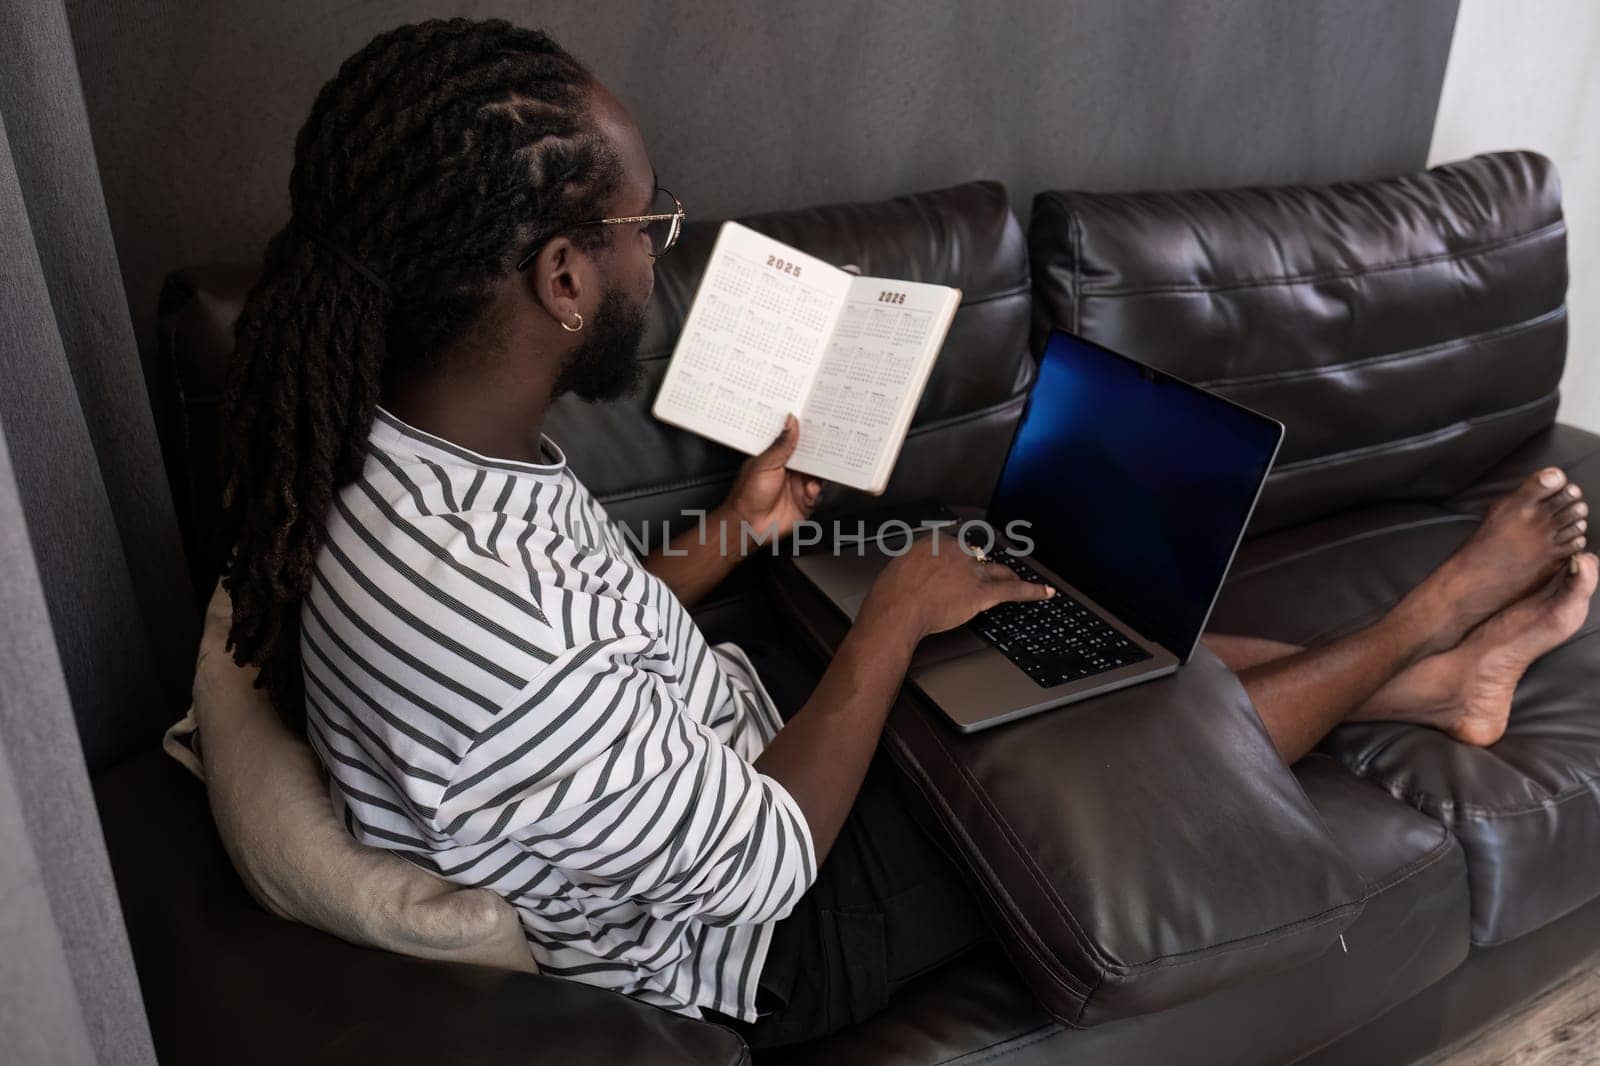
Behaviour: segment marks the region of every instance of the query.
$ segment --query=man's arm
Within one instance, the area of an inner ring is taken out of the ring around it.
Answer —
[[[586,608],[587,593],[574,591],[574,614],[598,618],[603,628],[618,620],[615,631],[590,634],[545,667],[462,756],[441,792],[434,793],[429,828],[436,836],[482,857],[494,852],[481,871],[500,892],[533,874],[529,889],[554,868],[592,897],[631,903],[659,919],[721,925],[760,924],[781,917],[816,878],[817,861],[799,804],[774,780],[763,775],[685,707],[675,673],[659,669],[669,655],[664,634],[636,630],[632,613]],[[540,860],[499,883],[490,872],[507,865],[515,851]],[[567,965],[566,949],[556,942],[540,945],[559,967]],[[570,956],[573,966],[590,966],[581,952]]]
[[[767,450],[745,461],[726,501],[707,515],[704,523],[672,539],[663,551],[654,552],[644,560],[645,567],[663,581],[686,606],[692,607],[723,580],[745,556],[747,550],[788,534],[796,523],[810,516],[821,490],[821,481],[785,469],[798,443],[799,425],[791,414],[780,436]],[[747,540],[744,534],[747,528],[756,534]]]
[[[755,769],[781,783],[805,814],[820,864],[829,851],[852,806],[882,732],[886,716],[902,684],[915,647],[923,636],[960,626],[981,611],[1003,602],[1047,598],[1054,589],[1022,580],[1005,567],[980,561],[962,551],[954,538],[923,538],[910,552],[894,561],[878,578],[812,696],[754,762]]]
[[[663,550],[652,553],[643,560],[646,569],[664,582],[685,606],[692,607],[721,582],[743,559],[746,545],[742,543],[740,521],[730,504],[726,502],[705,516],[704,522],[671,539]]]

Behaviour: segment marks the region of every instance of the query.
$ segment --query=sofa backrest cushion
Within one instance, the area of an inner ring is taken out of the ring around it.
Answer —
[[[1001,184],[977,182],[875,203],[824,206],[745,217],[742,223],[838,265],[854,264],[865,274],[958,286],[963,292],[962,303],[918,408],[884,504],[934,496],[956,503],[987,503],[1034,371],[1026,349],[1031,310],[1026,243]],[[656,420],[648,413],[711,251],[719,222],[689,222],[677,247],[659,261],[642,352],[646,383],[636,395],[612,404],[590,405],[569,397],[554,404],[545,429],[562,447],[575,471],[618,519],[643,528],[659,543],[661,524],[686,525],[685,509],[715,505],[729,486],[743,455]],[[223,265],[181,269],[166,280],[159,311],[170,419],[162,435],[200,602],[209,596],[220,560],[215,534],[219,502],[220,398],[233,348],[233,325],[258,269],[252,265]],[[820,505],[830,514],[872,502],[831,486]]]
[[[1529,151],[1484,155],[1407,177],[1332,185],[1122,194],[1044,192],[1035,201],[1029,236],[1035,291],[1034,350],[1054,324],[1200,384],[1285,422],[1288,435],[1251,529],[1259,533],[1372,500],[1452,495],[1554,418],[1566,344],[1566,236],[1557,177],[1550,161]]]

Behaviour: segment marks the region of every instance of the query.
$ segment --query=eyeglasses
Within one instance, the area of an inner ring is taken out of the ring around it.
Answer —
[[[644,224],[644,231],[650,242],[652,258],[659,258],[674,246],[680,234],[686,214],[680,201],[665,188],[657,186],[651,207],[660,210],[641,215],[598,219],[577,223],[575,227],[605,225]],[[529,251],[516,265],[516,270],[523,271],[543,247],[547,240]],[[670,202],[671,210],[665,210]]]

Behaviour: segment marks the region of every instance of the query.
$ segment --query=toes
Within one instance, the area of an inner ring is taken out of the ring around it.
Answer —
[[[1566,473],[1557,467],[1548,467],[1536,472],[1528,477],[1517,491],[1528,498],[1537,500],[1550,497],[1567,485]]]
[[[1573,531],[1569,533],[1556,535],[1555,559],[1568,559],[1570,564],[1569,571],[1576,574],[1576,561],[1587,546],[1587,536],[1586,531]]]
[[[1600,558],[1592,553],[1573,554],[1567,567],[1555,579],[1564,583],[1556,592],[1556,598],[1563,599],[1569,595],[1578,600],[1586,601],[1592,597],[1600,580]]]
[[[1586,501],[1578,500],[1574,501],[1567,499],[1562,495],[1550,509],[1553,516],[1554,524],[1559,527],[1587,517],[1590,507]]]
[[[1574,556],[1572,565],[1576,568],[1574,576],[1576,585],[1592,594],[1600,580],[1600,556],[1590,553],[1585,553]]]
[[[1550,525],[1553,530],[1553,538],[1556,544],[1565,543],[1578,533],[1584,532],[1587,526],[1587,517],[1589,513],[1589,506],[1586,502],[1578,501],[1555,510],[1550,518]]]
[[[1577,483],[1568,483],[1563,490],[1553,493],[1544,501],[1544,506],[1554,513],[1559,513],[1575,506],[1587,507],[1587,504],[1582,502],[1582,489]]]
[[[1586,602],[1593,596],[1600,574],[1600,558],[1593,553],[1575,552],[1551,579],[1544,589],[1544,594],[1554,607],[1575,602]]]

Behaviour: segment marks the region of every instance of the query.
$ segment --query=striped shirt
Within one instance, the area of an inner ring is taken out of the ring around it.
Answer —
[[[816,877],[815,847],[801,809],[783,786],[751,765],[782,723],[744,654],[732,645],[710,646],[673,592],[644,568],[619,529],[545,439],[547,466],[485,458],[409,426],[380,409],[363,474],[334,500],[301,618],[309,738],[328,771],[333,807],[358,841],[388,849],[458,884],[491,888],[515,906],[540,971],[619,991],[696,1018],[704,1007],[753,1021],[756,984],[776,920],[786,916]]]

